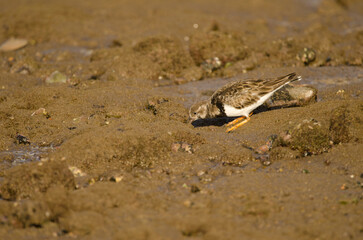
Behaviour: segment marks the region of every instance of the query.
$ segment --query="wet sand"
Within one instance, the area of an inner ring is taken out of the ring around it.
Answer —
[[[363,99],[361,94],[363,87],[363,3],[358,0],[334,1],[261,1],[141,1],[110,1],[102,4],[97,1],[31,1],[18,1],[0,1],[0,44],[13,37],[27,40],[28,44],[21,49],[0,53],[0,236],[4,239],[276,239],[361,239],[363,235],[362,208],[363,166]],[[224,119],[193,126],[188,120],[188,109],[195,102],[209,97],[216,89],[233,80],[282,76],[294,71],[304,78],[299,84],[307,84],[318,89],[317,101],[303,106],[260,111],[253,115],[250,122],[227,135]],[[261,155],[258,151],[272,136],[276,136],[270,150]]]

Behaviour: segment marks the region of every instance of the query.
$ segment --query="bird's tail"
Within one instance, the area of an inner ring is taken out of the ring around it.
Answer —
[[[285,82],[290,82],[290,83],[295,81],[299,81],[303,78],[301,76],[297,76],[296,73],[291,73],[281,78],[283,79],[287,78],[288,81]]]

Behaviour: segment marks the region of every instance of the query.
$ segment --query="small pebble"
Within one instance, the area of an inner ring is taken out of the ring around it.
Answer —
[[[173,143],[171,147],[172,151],[174,152],[178,152],[181,146],[181,144],[179,143]]]
[[[39,109],[32,113],[31,116],[42,114],[43,115],[48,119],[51,118],[50,114],[47,112],[45,108],[39,108]]]
[[[263,145],[257,148],[256,151],[257,152],[260,154],[263,154],[269,151],[269,145],[268,147],[265,143],[265,145]]]
[[[192,145],[186,143],[182,143],[182,144],[181,148],[186,152],[192,154],[193,152]]]
[[[46,78],[45,82],[49,84],[58,83],[66,83],[67,81],[67,76],[66,76],[58,71],[54,71],[50,76]]]
[[[27,145],[27,144],[29,145],[31,144],[27,137],[26,137],[22,135],[18,134],[16,137],[16,138],[18,142],[18,144],[22,144]]]
[[[190,154],[192,154],[194,152],[191,144],[190,144],[183,142],[176,142],[172,144],[171,149],[174,152],[183,151],[181,152],[186,152]]]
[[[337,95],[341,95],[345,93],[345,90],[343,89],[341,89],[337,91],[336,94]]]
[[[297,58],[301,61],[306,65],[307,65],[312,62],[316,59],[316,53],[313,49],[309,48],[305,48],[298,54]]]
[[[112,176],[111,178],[110,176],[110,181],[115,182],[117,183],[122,181],[123,180],[123,176]]]
[[[200,190],[196,185],[192,185],[191,187],[191,191],[192,193],[196,193],[200,191]]]
[[[190,207],[194,204],[189,200],[185,200],[183,203],[184,206],[186,207]]]
[[[72,173],[74,176],[75,177],[81,177],[86,176],[86,174],[76,167],[74,166],[69,166],[68,168]]]
[[[261,164],[264,166],[269,166],[273,163],[269,160],[267,159],[263,160],[261,160]]]
[[[220,59],[217,57],[212,57],[214,58],[206,59],[201,65],[202,69],[206,72],[208,73],[212,73],[213,71],[217,70],[222,67],[222,63]]]
[[[93,178],[92,177],[89,181],[89,185],[92,185],[96,183],[95,179]]]

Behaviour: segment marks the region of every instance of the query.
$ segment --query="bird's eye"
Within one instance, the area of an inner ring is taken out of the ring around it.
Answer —
[[[195,115],[198,113],[194,112],[194,116]]]

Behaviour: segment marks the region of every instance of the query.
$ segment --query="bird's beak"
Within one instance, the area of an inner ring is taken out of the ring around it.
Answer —
[[[188,122],[191,123],[195,121],[196,119],[197,118],[193,118],[189,116],[188,118]]]

